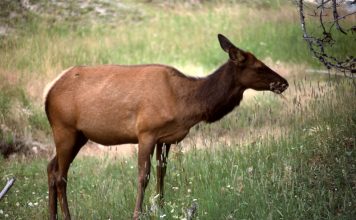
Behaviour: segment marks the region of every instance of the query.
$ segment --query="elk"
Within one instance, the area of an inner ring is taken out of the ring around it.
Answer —
[[[56,154],[47,166],[49,193],[49,203],[50,219],[57,219],[57,198],[60,204],[64,219],[70,219],[66,191],[68,170],[71,163],[83,145],[89,140],[105,145],[117,145],[127,143],[138,143],[138,184],[136,201],[133,218],[138,219],[142,210],[142,205],[145,189],[149,182],[151,159],[156,147],[157,173],[157,191],[162,202],[164,192],[163,188],[167,159],[171,144],[175,144],[181,141],[188,133],[191,127],[202,121],[209,123],[217,121],[234,109],[242,100],[244,91],[249,88],[256,90],[267,90],[280,94],[289,87],[287,81],[260,61],[252,54],[239,49],[224,36],[219,33],[218,38],[221,48],[230,55],[228,61],[207,77],[197,78],[186,76],[173,67],[155,64],[126,66],[122,65],[76,66],[65,71],[49,86],[45,95],[45,110],[52,129],[56,150]]]

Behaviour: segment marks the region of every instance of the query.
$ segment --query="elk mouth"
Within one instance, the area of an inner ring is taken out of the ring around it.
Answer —
[[[269,84],[270,90],[271,91],[277,94],[280,94],[285,91],[288,87],[289,86],[288,83],[274,82],[273,82]]]

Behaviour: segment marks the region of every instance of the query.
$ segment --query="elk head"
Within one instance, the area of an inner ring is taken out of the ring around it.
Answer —
[[[247,89],[249,88],[260,91],[265,90],[271,91],[275,93],[280,94],[288,88],[288,82],[282,77],[272,70],[262,62],[256,58],[253,54],[244,51],[238,48],[232,43],[224,36],[218,33],[218,38],[221,46],[223,50],[229,54],[230,61],[234,63],[235,67],[235,71],[236,79],[237,83],[241,85]]]

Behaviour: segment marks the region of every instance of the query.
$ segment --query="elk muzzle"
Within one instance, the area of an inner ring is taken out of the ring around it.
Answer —
[[[279,81],[270,83],[269,86],[270,86],[270,90],[275,93],[280,94],[285,91],[288,87],[289,85],[287,81],[285,79],[285,82],[281,82]]]

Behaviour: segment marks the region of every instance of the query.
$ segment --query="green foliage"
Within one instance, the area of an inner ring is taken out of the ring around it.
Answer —
[[[288,0],[230,0],[230,2],[235,3],[241,4],[245,4],[251,7],[264,8],[278,8],[286,4],[290,4],[292,2]],[[224,2],[223,0],[222,2]]]
[[[11,104],[11,99],[5,92],[1,90],[0,93],[0,113],[3,118],[8,112],[10,108]]]
[[[309,57],[308,58],[309,53],[308,49],[300,34],[300,28],[298,23],[271,23],[267,22],[255,26],[251,28],[246,29],[243,35],[241,44],[245,46],[247,50],[251,51],[259,57],[269,57],[275,60],[279,60],[285,62],[298,63],[303,62],[307,62],[313,65],[319,64]]]
[[[163,63],[181,66],[192,64],[203,67],[208,70],[215,68],[226,59],[226,55],[220,51],[216,38],[217,33],[224,33],[241,48],[252,52],[260,58],[270,57],[275,61],[281,61],[291,63],[303,62],[318,66],[318,62],[310,57],[310,53],[301,35],[300,25],[297,19],[293,20],[287,16],[276,19],[271,15],[277,12],[273,9],[262,9],[256,12],[244,6],[228,5],[222,4],[223,10],[206,7],[200,10],[194,9],[188,9],[183,12],[178,12],[172,9],[163,10],[155,7],[147,7],[145,12],[151,15],[137,21],[131,21],[112,27],[99,24],[93,25],[74,25],[77,23],[70,21],[52,22],[37,18],[30,20],[22,29],[23,36],[0,42],[1,48],[0,54],[2,57],[0,65],[4,67],[14,67],[21,71],[32,72],[46,74],[52,70],[48,67],[59,67],[64,68],[74,65],[79,65],[109,63],[127,64],[150,63]],[[355,48],[347,44],[347,41],[341,41],[338,47],[334,46],[335,52],[341,56],[346,52],[351,54]],[[268,17],[263,20],[259,19],[259,12]],[[282,9],[288,11],[295,10],[289,6]],[[259,20],[257,25],[255,20]],[[151,36],[148,40],[147,36]]]
[[[39,107],[32,103],[26,94],[23,88],[19,86],[9,85],[5,85],[1,87],[0,96],[0,124],[4,124],[6,128],[12,130],[13,135],[23,135],[29,125],[32,131],[40,130],[48,134],[50,130],[49,124],[43,110]]]
[[[33,130],[34,129],[40,130],[48,134],[50,133],[50,126],[47,118],[42,109],[33,108],[32,113],[29,117],[29,123]]]
[[[1,88],[0,95],[0,114],[3,119],[10,113],[10,109],[13,102],[17,100],[24,106],[26,107],[29,105],[29,101],[26,97],[22,88],[21,87],[6,85]]]
[[[12,144],[14,142],[14,138],[12,134],[7,131],[5,131],[2,129],[0,129],[0,139],[5,145],[8,144]]]
[[[291,1],[285,0],[202,0],[198,1],[186,0],[165,0],[167,1],[161,0],[150,0],[152,1],[147,1],[145,2],[156,3],[166,3],[174,5],[175,4],[184,4],[193,5],[198,3],[198,2],[202,4],[215,4],[213,5],[220,4],[245,4],[249,6],[249,7],[266,8],[276,8],[288,3],[292,2]]]

